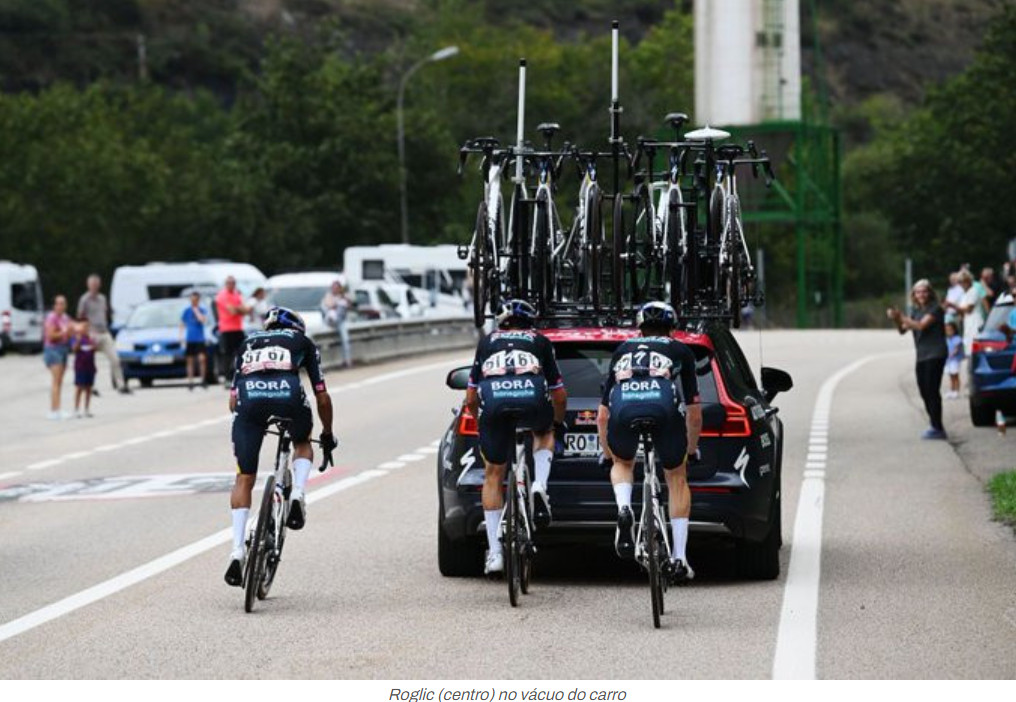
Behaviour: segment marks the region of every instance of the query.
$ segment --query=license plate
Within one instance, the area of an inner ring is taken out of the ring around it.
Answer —
[[[172,364],[174,361],[174,356],[165,354],[159,355],[155,354],[151,354],[143,357],[141,360],[143,365],[163,365]]]
[[[594,433],[585,434],[571,433],[565,434],[565,452],[569,454],[583,456],[597,456],[599,453],[599,444],[598,435]]]

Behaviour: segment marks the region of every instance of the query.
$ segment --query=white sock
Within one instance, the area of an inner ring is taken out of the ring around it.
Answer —
[[[313,466],[311,460],[306,458],[297,458],[293,460],[294,482],[294,491],[297,496],[302,496],[311,471]]]
[[[233,541],[233,551],[237,552],[243,549],[247,519],[250,511],[250,508],[239,508],[237,509],[232,509]]]
[[[539,483],[545,488],[547,486],[551,469],[551,463],[553,456],[553,451],[546,449],[542,449],[534,452],[535,476],[535,482]]]
[[[688,533],[688,526],[689,522],[688,518],[671,518],[672,525],[673,545],[673,557],[687,563],[686,548]]]
[[[498,536],[498,531],[501,518],[502,510],[497,509],[495,510],[484,510],[485,518],[485,522],[488,540],[489,550],[491,554],[502,552],[502,546]]]
[[[625,507],[631,508],[631,499],[633,487],[632,483],[617,483],[613,485],[616,502],[619,510]]]

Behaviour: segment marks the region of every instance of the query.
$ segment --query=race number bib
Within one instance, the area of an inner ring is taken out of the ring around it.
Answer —
[[[269,346],[255,349],[247,349],[242,355],[241,373],[245,375],[265,371],[293,370],[290,350],[279,346]]]
[[[509,375],[536,374],[540,372],[541,368],[537,356],[527,351],[514,349],[505,351],[500,351],[492,355],[483,363],[482,372],[484,377],[488,377]]]
[[[615,381],[620,382],[632,378],[636,371],[654,377],[671,378],[672,360],[667,356],[654,351],[646,350],[639,350],[623,354],[614,365]]]

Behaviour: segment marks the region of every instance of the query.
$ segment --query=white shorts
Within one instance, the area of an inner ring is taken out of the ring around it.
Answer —
[[[959,375],[960,371],[961,364],[961,360],[955,359],[947,360],[945,370],[950,375]]]

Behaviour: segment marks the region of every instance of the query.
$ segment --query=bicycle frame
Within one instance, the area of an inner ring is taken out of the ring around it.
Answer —
[[[514,607],[518,605],[518,593],[528,594],[532,558],[535,553],[531,516],[532,512],[529,469],[531,454],[526,439],[529,430],[516,428],[516,450],[514,458],[510,455],[506,471],[505,494],[498,535],[502,542],[505,561],[505,573],[508,583],[510,604]],[[524,526],[520,533],[517,525],[521,522]]]

